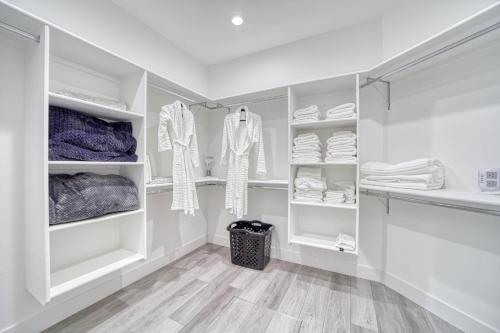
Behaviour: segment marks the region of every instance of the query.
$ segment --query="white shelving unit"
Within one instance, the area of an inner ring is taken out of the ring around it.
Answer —
[[[359,175],[359,167],[357,162],[322,162],[318,163],[290,163],[289,180],[288,239],[290,243],[305,246],[353,254],[357,254],[359,222],[359,191],[358,187]],[[359,75],[354,74],[321,81],[289,87],[289,161],[292,160],[293,139],[301,132],[316,132],[324,144],[334,131],[342,129],[350,129],[357,133],[359,143],[359,127],[358,123],[359,111]],[[321,168],[328,184],[338,180],[353,180],[356,184],[356,204],[334,204],[307,202],[302,202],[294,199],[294,181],[298,168],[304,166]],[[293,123],[293,113],[295,109],[316,104],[322,112],[330,108],[348,102],[355,102],[357,117],[347,119],[323,120],[297,124]],[[356,239],[356,249],[351,251],[340,249],[335,245],[336,236],[340,232],[350,234]],[[328,214],[323,211],[330,210]]]
[[[26,193],[26,264],[27,288],[40,303],[44,304],[59,296],[135,262],[146,258],[146,194],[144,176],[146,86],[147,74],[144,70],[102,50],[56,29],[41,25],[34,33],[40,34],[40,43],[33,43],[27,48],[32,54],[28,57],[32,62],[26,72],[33,75],[25,87],[32,97],[27,101],[26,124],[26,165],[31,166],[26,169],[25,179],[30,188]],[[133,128],[133,134],[137,141],[138,162],[48,161],[49,104],[75,110],[110,121],[131,121]],[[138,188],[140,206],[139,210],[111,214],[81,221],[49,226],[49,174],[67,173],[72,174],[85,171],[106,174],[119,174],[132,180]],[[48,92],[56,89],[66,89],[86,94],[122,100],[129,106],[127,111],[108,107]]]

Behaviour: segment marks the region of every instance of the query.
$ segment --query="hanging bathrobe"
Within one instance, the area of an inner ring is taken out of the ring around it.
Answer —
[[[222,143],[221,164],[228,164],[227,175],[225,206],[230,212],[240,218],[247,214],[247,208],[249,156],[251,149],[255,146],[254,150],[257,156],[257,164],[256,173],[261,176],[265,176],[266,172],[262,130],[262,122],[260,117],[256,114],[249,112],[247,107],[237,109],[241,111],[225,116]],[[242,115],[242,109],[246,111]],[[243,117],[246,121],[241,121]]]
[[[172,104],[163,106],[160,115],[158,134],[159,151],[173,150],[173,164],[172,168],[173,184],[173,197],[171,210],[183,210],[185,214],[194,215],[194,210],[199,209],[195,183],[194,167],[198,167],[199,163],[199,156],[194,118],[192,113],[181,101],[177,101]]]

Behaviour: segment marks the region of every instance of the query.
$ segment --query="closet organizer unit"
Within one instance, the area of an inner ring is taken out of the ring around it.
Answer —
[[[289,198],[289,213],[288,238],[290,243],[354,254],[358,254],[359,196],[358,192],[359,170],[358,162],[323,162],[326,154],[326,141],[335,131],[349,130],[357,133],[359,142],[358,119],[360,110],[359,103],[359,90],[358,86],[359,78],[358,74],[352,74],[315,82],[297,85],[289,87],[289,112],[288,116],[289,130],[289,159],[290,165],[288,194]],[[294,180],[300,167],[321,168],[322,176],[326,178],[327,187],[331,188],[336,181],[353,181],[356,188],[356,202],[352,204],[343,203],[335,204],[308,202],[294,200]],[[312,132],[317,133],[322,144],[322,162],[314,163],[292,163],[293,139],[299,134]],[[356,118],[344,119],[333,119],[325,120],[325,111],[331,108],[346,103],[356,103]],[[321,113],[320,120],[301,123],[294,123],[293,114],[295,110],[304,108],[312,105],[317,105]],[[343,249],[336,246],[336,238],[339,232],[353,236],[356,242],[356,246],[354,250]]]
[[[58,296],[140,260],[146,258],[146,234],[144,164],[145,138],[146,74],[144,70],[98,48],[61,31],[44,26],[40,28],[40,43],[34,43],[26,48],[26,57],[32,63],[25,73],[33,77],[26,77],[26,93],[30,95],[26,110],[26,182],[31,187],[26,193],[27,208],[26,227],[27,289],[43,304]],[[48,161],[48,130],[49,104],[73,110],[108,121],[131,121],[133,128],[133,135],[137,141],[137,162],[65,161]],[[132,180],[138,189],[139,209],[73,222],[49,226],[48,174],[74,174],[79,172],[120,175]],[[126,110],[59,94],[60,90],[126,102]]]
[[[500,139],[498,128],[500,117],[498,112],[500,76],[498,61],[500,57],[500,32],[498,20],[498,8],[463,23],[459,28],[453,29],[361,75],[361,97],[363,101],[363,112],[361,123],[363,153],[361,162],[378,161],[393,163],[427,157],[441,161],[445,167],[445,183],[443,189],[429,191],[382,186],[360,185],[361,193],[385,199],[386,212],[391,213],[390,199],[418,204],[408,206],[408,214],[418,216],[422,204],[495,215],[500,215],[500,196],[479,193],[477,173],[479,169],[494,168],[500,166],[500,155],[496,149],[489,151],[491,146],[496,146]],[[380,77],[380,81],[372,80]]]

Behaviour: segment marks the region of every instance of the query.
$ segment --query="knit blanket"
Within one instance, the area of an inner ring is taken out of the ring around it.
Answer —
[[[130,179],[117,175],[112,174],[108,175],[103,175],[87,172],[72,175],[66,174],[51,174],[49,177],[49,222],[51,225],[76,221],[97,217],[107,214],[139,209],[140,205],[137,187]]]
[[[109,122],[69,109],[54,106],[50,106],[49,123],[49,160],[56,160],[104,161],[127,162],[133,162],[137,161],[137,155],[135,154],[137,143],[132,134],[132,123],[128,122]]]

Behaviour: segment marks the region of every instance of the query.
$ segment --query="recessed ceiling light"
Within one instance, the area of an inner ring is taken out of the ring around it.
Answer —
[[[232,23],[237,26],[242,25],[244,21],[242,17],[240,16],[234,16],[232,19]]]

